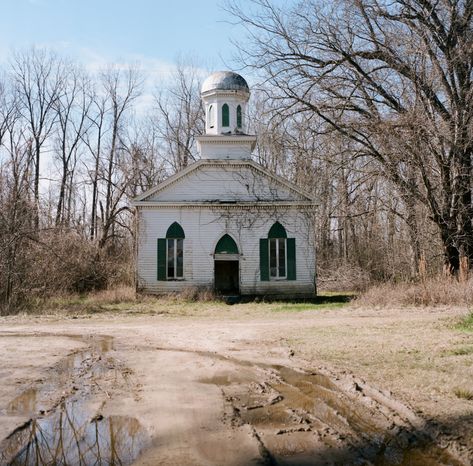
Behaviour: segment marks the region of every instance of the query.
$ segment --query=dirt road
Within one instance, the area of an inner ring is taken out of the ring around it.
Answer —
[[[251,316],[242,315],[235,306],[235,313],[207,317],[131,316],[108,315],[73,319],[41,318],[3,319],[0,333],[0,439],[0,464],[87,464],[192,465],[317,465],[327,464],[428,465],[450,465],[471,464],[471,446],[465,437],[448,431],[417,412],[390,392],[385,379],[372,384],[321,357],[307,349],[310,339],[301,336],[301,330],[348,326],[364,320],[363,328],[403,318],[377,312],[328,310],[324,312]],[[438,325],[444,315],[431,312],[409,317]]]

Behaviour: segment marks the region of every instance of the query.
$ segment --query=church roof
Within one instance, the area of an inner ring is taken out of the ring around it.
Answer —
[[[203,83],[201,90],[202,93],[218,90],[230,90],[243,91],[249,93],[249,87],[245,79],[240,75],[236,73],[229,71],[219,71],[210,75]]]

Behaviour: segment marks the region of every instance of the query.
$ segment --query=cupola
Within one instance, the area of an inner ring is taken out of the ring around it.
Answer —
[[[203,83],[201,93],[205,111],[205,134],[197,139],[202,158],[215,159],[249,159],[256,142],[256,136],[248,135],[247,106],[250,95],[249,87],[245,79],[238,74],[230,71],[219,71],[210,75]]]
[[[202,86],[201,93],[206,114],[206,134],[212,134],[216,135],[227,134],[241,134],[246,132],[246,113],[247,105],[250,95],[249,87],[245,79],[238,74],[230,71],[219,71],[210,75],[204,82]]]

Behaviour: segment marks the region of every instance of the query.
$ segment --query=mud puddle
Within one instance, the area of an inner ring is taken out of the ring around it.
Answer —
[[[56,465],[128,465],[134,461],[146,445],[148,440],[146,433],[135,418],[119,416],[113,416],[105,417],[98,415],[92,418],[90,410],[79,401],[63,402],[60,407],[52,414],[43,418],[33,418],[10,434],[3,443],[0,458],[0,464],[29,466]]]
[[[458,466],[465,464],[454,457],[444,448],[440,447],[434,438],[425,428],[414,421],[415,414],[399,403],[399,410],[393,409],[396,403],[395,399],[385,404],[371,396],[373,389],[366,390],[355,383],[339,384],[326,375],[318,373],[309,373],[281,366],[256,365],[253,382],[241,384],[242,371],[247,371],[248,364],[245,360],[232,381],[227,372],[223,380],[217,373],[214,378],[214,384],[220,386],[226,402],[225,422],[233,427],[250,426],[255,440],[258,444],[265,465],[362,465],[369,464],[383,466]]]
[[[84,337],[69,335],[70,338],[79,339],[87,344],[87,349],[76,351],[60,361],[57,365],[50,369],[49,377],[37,384],[26,389],[10,402],[6,410],[9,415],[29,418],[26,422],[15,429],[0,444],[0,465],[94,465],[130,465],[148,445],[149,436],[136,418],[125,416],[104,416],[100,414],[107,400],[111,398],[110,392],[124,383],[128,384],[127,369],[123,367],[108,354],[113,348],[113,341],[111,337]]]

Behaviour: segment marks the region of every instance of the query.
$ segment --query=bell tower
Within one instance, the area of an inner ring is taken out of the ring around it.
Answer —
[[[249,159],[256,142],[256,136],[247,134],[248,123],[247,118],[247,106],[250,95],[249,87],[244,78],[238,74],[228,71],[220,71],[209,76],[202,85],[201,94],[205,110],[205,134],[197,138],[199,150],[203,159]]]

